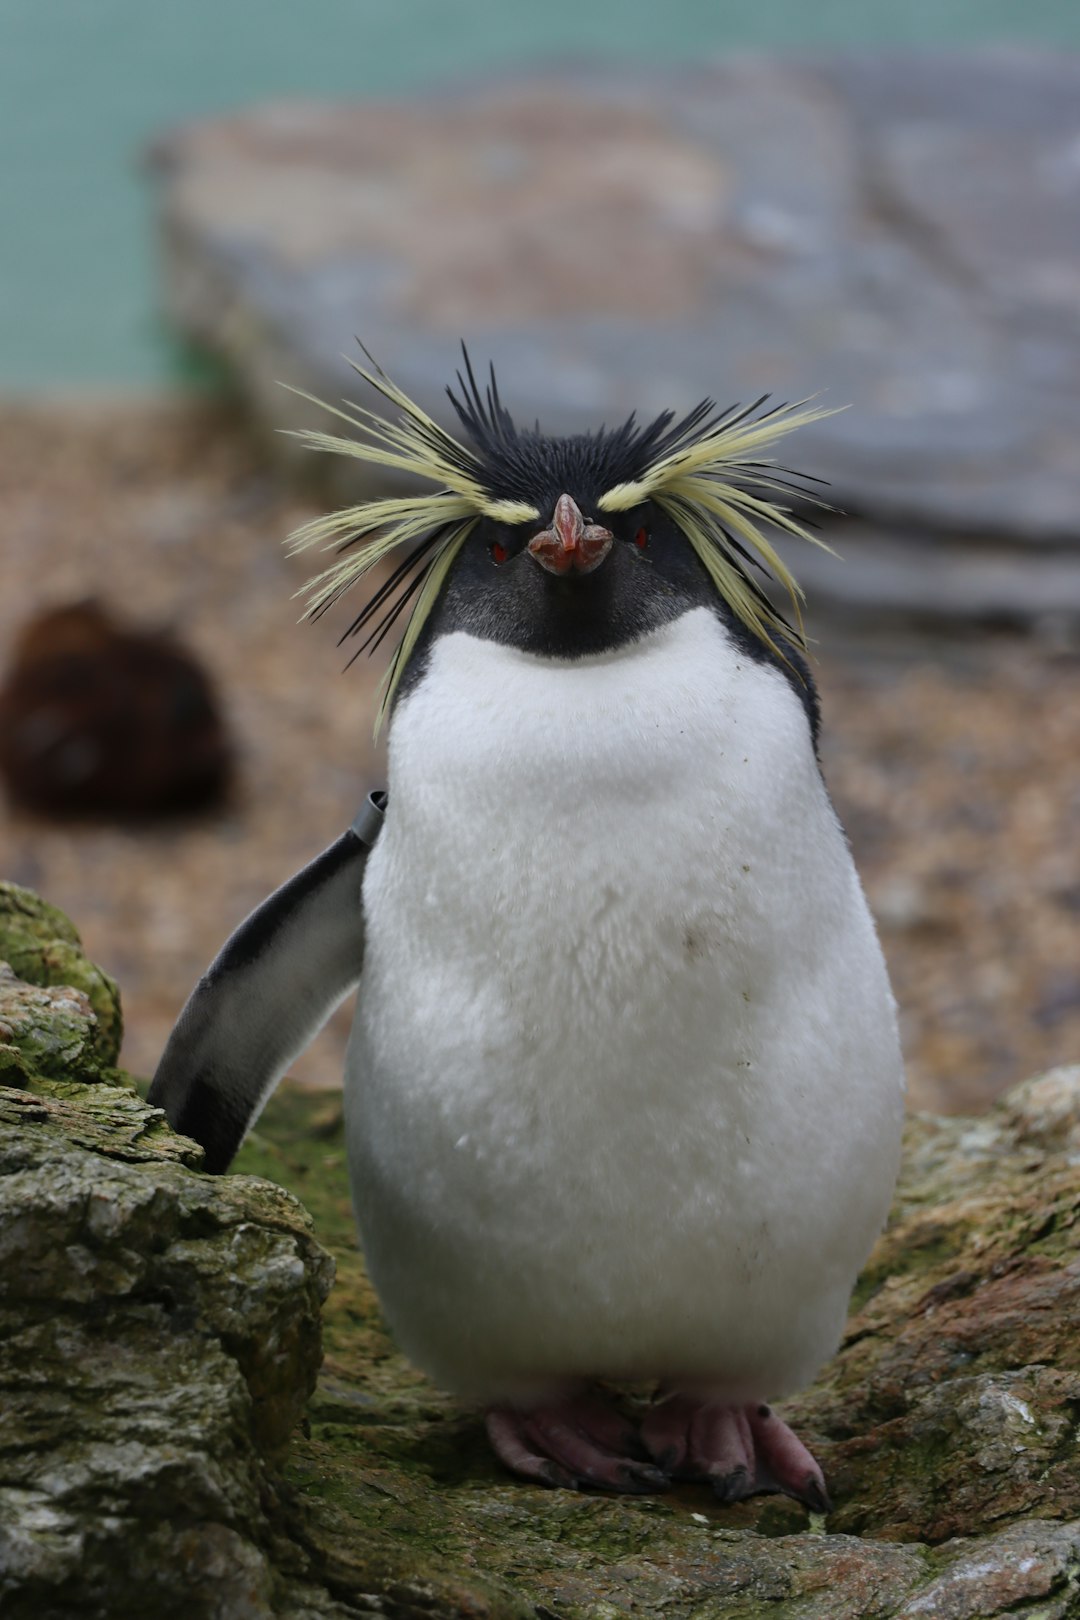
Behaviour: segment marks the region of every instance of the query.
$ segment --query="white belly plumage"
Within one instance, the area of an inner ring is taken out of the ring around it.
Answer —
[[[779,672],[739,651],[714,616],[701,608],[611,656],[551,662],[456,632],[436,641],[425,676],[398,706],[391,735],[388,818],[365,875],[366,958],[348,1064],[346,1108],[350,1170],[365,1256],[391,1325],[407,1354],[445,1387],[477,1400],[531,1399],[581,1378],[648,1379],[744,1400],[777,1397],[809,1380],[839,1342],[850,1288],[887,1211],[898,1160],[903,1088],[894,1009],[883,960],[849,852],[819,775],[801,703]]]

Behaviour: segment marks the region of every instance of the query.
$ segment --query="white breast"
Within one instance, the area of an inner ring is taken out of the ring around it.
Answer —
[[[885,1215],[897,1166],[902,1084],[893,1004],[881,955],[853,864],[819,775],[800,701],[779,672],[740,653],[712,614],[699,609],[613,655],[574,662],[547,661],[458,633],[437,640],[425,676],[395,713],[390,750],[390,812],[366,873],[367,955],[349,1062],[346,1108],[354,1199],[371,1274],[403,1349],[445,1386],[483,1400],[543,1393],[574,1377],[663,1378],[748,1399],[779,1395],[809,1379],[838,1342],[851,1283]]]

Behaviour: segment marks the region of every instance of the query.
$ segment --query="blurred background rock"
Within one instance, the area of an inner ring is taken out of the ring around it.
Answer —
[[[396,379],[435,408],[462,338],[499,365],[510,408],[555,430],[696,401],[816,392],[853,408],[801,437],[797,464],[827,476],[846,514],[829,532],[845,562],[801,556],[825,706],[825,769],[877,912],[899,999],[916,1106],[975,1108],[1019,1078],[1080,1051],[1080,13],[1071,0],[928,0],[716,5],[714,0],[510,7],[487,0],[316,0],[300,9],[233,0],[161,10],[126,0],[9,0],[0,19],[0,556],[0,664],[10,669],[34,618],[92,598],[128,633],[168,634],[203,670],[236,784],[218,806],[132,825],[130,818],[54,822],[10,800],[0,831],[3,871],[75,916],[90,952],[124,985],[128,1066],[148,1073],[194,978],[245,911],[338,833],[382,768],[369,740],[377,665],[344,667],[331,625],[297,628],[293,594],[308,571],[279,542],[326,497],[270,430],[299,420],[281,379],[333,396],[351,387],[340,355],[358,332]],[[342,1013],[296,1069],[311,1082],[336,1083],[347,1022]]]
[[[29,811],[67,821],[88,817],[132,821],[220,806],[229,788],[233,754],[214,689],[199,665],[167,629],[134,630],[116,621],[97,601],[90,599],[47,610],[28,622],[17,639],[12,665],[0,690],[0,776],[11,802]]]

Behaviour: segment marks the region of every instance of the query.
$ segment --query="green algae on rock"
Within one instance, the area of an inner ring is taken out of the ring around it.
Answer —
[[[0,880],[0,961],[8,964],[17,979],[39,988],[64,987],[82,993],[95,1020],[86,1037],[99,1063],[108,1067],[117,1064],[122,1035],[122,1017],[119,991],[114,981],[84,955],[77,931],[65,914],[26,888]],[[80,1066],[80,1077],[90,1079],[89,1064]],[[4,1020],[4,1007],[0,1004],[0,1025]]]
[[[96,1012],[81,988],[27,985],[8,969],[0,981],[0,1016],[9,1060],[0,1071],[0,1608],[5,1616],[204,1616],[288,1613],[287,1579],[272,1558],[274,1475],[270,1462],[302,1415],[321,1357],[319,1312],[334,1268],[297,1200],[279,1187],[238,1176],[219,1181],[194,1172],[202,1149],[176,1134],[101,1057],[115,1058],[119,1004],[109,1033],[99,1039]],[[17,904],[3,913],[12,955],[33,968],[34,924],[47,953],[54,938],[68,946],[79,983],[95,983],[67,919],[17,890]]]
[[[892,1539],[966,1537],[995,1524],[1030,1515],[1060,1518],[1080,1516],[1080,1464],[1075,1445],[1076,1414],[1080,1411],[1080,1160],[1075,1150],[1080,1131],[1080,1068],[1062,1069],[1013,1089],[981,1120],[917,1117],[909,1122],[904,1166],[892,1217],[864,1273],[843,1346],[814,1388],[793,1403],[804,1423],[829,1437],[828,1465],[840,1502],[829,1526]]]
[[[17,1083],[14,1077],[21,1075],[24,1083],[31,1084],[35,1077],[46,1080],[61,1080],[77,1069],[84,1085],[108,1075],[109,1066],[100,1063],[97,1020],[87,996],[80,990],[63,984],[43,989],[23,982],[5,961],[0,964],[0,1072],[13,1077],[8,1083]]]
[[[332,1279],[332,1262],[315,1241],[303,1209],[283,1190],[240,1177],[218,1182],[185,1168],[182,1139],[159,1141],[146,1130],[132,1152],[131,1115],[156,1113],[125,1092],[117,1092],[116,1155],[108,1151],[109,1122],[98,1110],[72,1132],[79,1104],[30,1096],[28,1106],[0,1110],[0,1562],[0,1606],[6,1614],[147,1614],[152,1604],[134,1585],[133,1569],[147,1560],[142,1538],[151,1535],[159,1562],[157,1579],[178,1587],[174,1601],[156,1595],[152,1608],[171,1615],[232,1614],[223,1596],[256,1566],[268,1593],[273,1584],[265,1501],[273,1486],[266,1459],[282,1446],[302,1412],[320,1360],[319,1307]],[[210,1583],[203,1597],[183,1585],[200,1568]],[[96,1103],[108,1087],[87,1087]]]

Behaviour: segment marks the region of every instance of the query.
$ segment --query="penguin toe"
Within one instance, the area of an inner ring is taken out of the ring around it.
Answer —
[[[506,1407],[489,1409],[485,1419],[488,1436],[499,1459],[516,1474],[540,1483],[579,1489],[593,1488],[627,1494],[648,1494],[665,1490],[670,1482],[666,1473],[642,1455],[641,1443],[624,1418],[597,1396],[577,1397],[524,1410]]]
[[[642,1436],[653,1460],[673,1478],[708,1482],[719,1502],[731,1503],[756,1494],[780,1492],[798,1500],[815,1513],[827,1514],[833,1510],[822,1470],[810,1452],[770,1406],[762,1403],[727,1404],[675,1392],[656,1402],[643,1421]]]
[[[611,1488],[630,1494],[650,1494],[666,1491],[670,1485],[670,1478],[658,1468],[650,1465],[631,1462],[620,1464],[617,1470],[618,1483],[613,1484]]]
[[[581,1483],[575,1475],[552,1457],[533,1447],[528,1442],[520,1415],[511,1409],[492,1408],[485,1414],[485,1425],[489,1440],[496,1455],[503,1464],[520,1477],[548,1487],[574,1489],[581,1489]]]
[[[764,1404],[751,1404],[744,1409],[753,1438],[757,1469],[757,1489],[779,1491],[806,1505],[813,1513],[826,1514],[833,1510],[823,1473],[815,1458],[772,1408]]]

